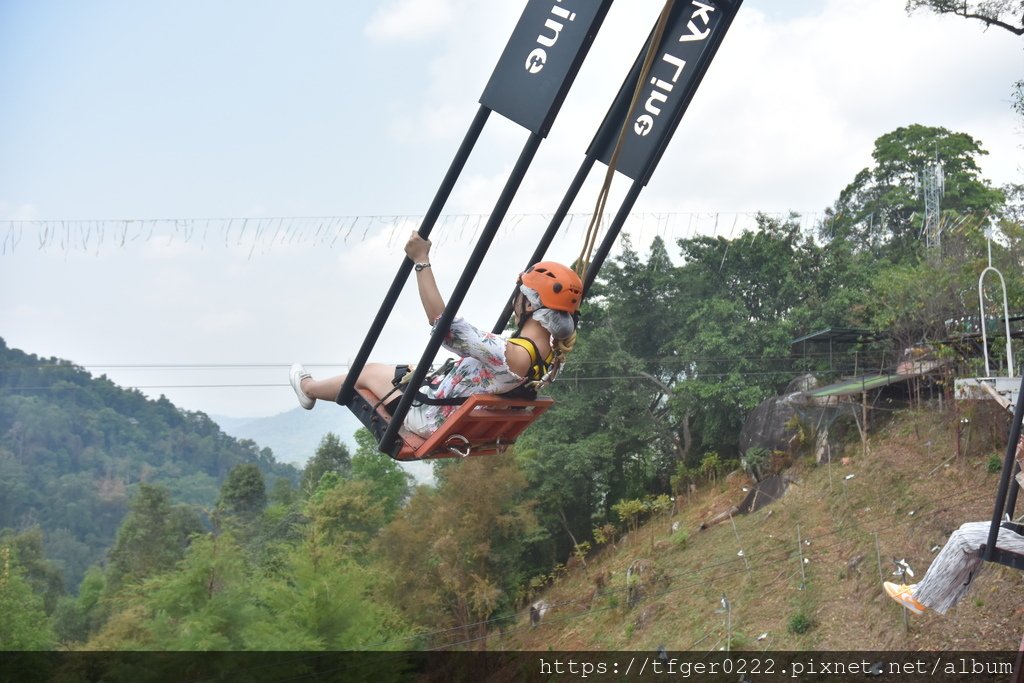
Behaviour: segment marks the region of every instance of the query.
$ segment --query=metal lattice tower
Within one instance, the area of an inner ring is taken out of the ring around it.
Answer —
[[[941,164],[937,156],[935,160],[928,163],[921,173],[925,209],[924,222],[924,231],[926,242],[926,247],[930,251],[939,249],[941,242],[941,199],[944,193],[944,176]]]

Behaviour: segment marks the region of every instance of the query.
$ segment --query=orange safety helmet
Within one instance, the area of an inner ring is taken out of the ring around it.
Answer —
[[[573,314],[578,313],[583,296],[583,282],[574,270],[560,263],[549,261],[541,261],[528,268],[520,277],[520,282],[538,293],[544,307]]]

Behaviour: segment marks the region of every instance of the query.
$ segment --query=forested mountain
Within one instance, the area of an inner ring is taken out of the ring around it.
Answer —
[[[357,448],[355,433],[363,426],[349,410],[329,402],[320,402],[309,412],[297,406],[288,412],[261,418],[234,418],[211,415],[224,432],[241,440],[250,440],[271,449],[278,461],[290,463],[301,469],[314,454],[325,436],[333,433],[351,452]],[[399,465],[419,483],[431,484],[433,480],[432,468],[429,462],[404,462]]]
[[[150,400],[138,391],[122,389],[105,377],[96,378],[67,360],[43,358],[10,347],[0,338],[0,527],[16,530],[39,528],[44,534],[46,555],[56,563],[69,587],[76,588],[88,566],[102,559],[127,511],[130,497],[141,482],[155,483],[167,488],[175,502],[210,508],[216,501],[221,483],[234,466],[252,462],[272,481],[280,477],[297,483],[299,472],[293,466],[277,463],[271,451],[225,435],[206,414],[181,411],[165,398]]]
[[[215,415],[209,415],[225,433],[240,439],[248,439],[271,449],[279,462],[290,463],[301,469],[315,451],[318,444],[326,433],[335,433],[351,450],[357,447],[353,435],[362,425],[350,412],[336,405],[318,405],[311,411],[304,410],[296,405],[295,409],[279,414],[258,418],[234,418]]]

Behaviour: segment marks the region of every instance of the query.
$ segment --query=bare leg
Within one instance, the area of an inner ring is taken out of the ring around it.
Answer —
[[[369,391],[378,397],[382,397],[393,388],[392,382],[396,366],[378,363],[366,363],[356,382],[357,388]],[[303,379],[300,385],[303,393],[315,399],[335,402],[347,376],[343,374],[328,378],[319,380],[311,378]]]

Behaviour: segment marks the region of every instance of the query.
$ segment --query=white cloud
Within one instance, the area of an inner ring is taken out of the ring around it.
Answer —
[[[996,184],[1018,179],[1019,147],[994,146],[989,140],[1001,140],[1016,127],[1005,98],[1020,64],[1020,47],[1013,36],[981,31],[979,24],[953,18],[918,14],[908,18],[901,4],[886,0],[834,0],[816,5],[815,14],[769,14],[767,3],[754,0],[743,6],[638,206],[638,210],[722,212],[763,210],[817,212],[830,205],[855,174],[870,163],[874,140],[898,127],[916,123],[944,127],[976,136],[991,153],[980,162]],[[527,210],[554,210],[621,79],[639,49],[658,7],[614,7],[515,203]],[[482,210],[483,196],[493,197],[507,176],[508,164],[494,164],[490,169],[472,169],[453,198],[459,206]],[[597,190],[592,180],[577,201],[576,210],[589,211]],[[506,142],[499,150],[502,160],[512,161],[517,148]],[[598,164],[591,176],[600,176],[604,167]]]
[[[372,17],[364,30],[365,35],[371,39],[385,41],[393,40],[406,41],[420,41],[430,37],[449,26],[457,14],[456,0],[394,0],[384,4]]]

